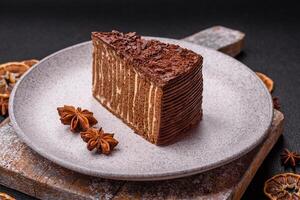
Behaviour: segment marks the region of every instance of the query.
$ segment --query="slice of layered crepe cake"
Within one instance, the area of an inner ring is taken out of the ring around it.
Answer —
[[[157,145],[164,145],[172,143],[182,136],[186,134],[188,130],[202,119],[202,92],[203,88],[202,69],[203,58],[194,52],[173,44],[166,44],[156,40],[147,40],[132,32],[125,34],[115,31],[110,32],[92,32],[93,48],[93,95],[101,104],[130,127],[138,134],[147,140]]]

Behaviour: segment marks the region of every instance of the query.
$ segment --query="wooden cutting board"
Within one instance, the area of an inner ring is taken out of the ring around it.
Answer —
[[[183,178],[173,180],[149,182],[137,182],[109,180],[83,175],[61,167],[42,157],[37,154],[19,140],[10,124],[8,119],[2,122],[0,126],[0,184],[12,188],[41,199],[72,199],[76,200],[91,199],[196,199],[240,199],[259,167],[282,133],[284,116],[278,111],[274,109],[274,118],[270,129],[268,135],[262,143],[253,150],[243,157],[231,163],[204,173]],[[219,50],[232,56],[236,55],[241,51],[245,35],[238,31],[219,26],[202,31],[184,39],[185,40]]]

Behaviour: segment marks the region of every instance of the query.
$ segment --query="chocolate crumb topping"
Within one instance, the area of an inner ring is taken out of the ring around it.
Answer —
[[[92,38],[96,38],[104,42],[114,49],[120,57],[125,58],[126,61],[133,65],[136,70],[143,75],[149,78],[157,84],[162,85],[176,77],[189,71],[194,67],[202,63],[202,57],[194,52],[192,51],[173,44],[166,44],[156,40],[146,40],[142,38],[134,32],[130,32],[125,34],[114,30],[115,31],[109,32],[92,32]]]

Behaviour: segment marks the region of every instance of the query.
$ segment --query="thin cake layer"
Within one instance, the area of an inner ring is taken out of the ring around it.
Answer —
[[[188,74],[183,78],[170,85],[166,88],[164,88],[164,94],[162,98],[161,119],[160,132],[165,134],[160,134],[157,143],[160,144],[167,144],[172,142],[176,140],[180,135],[184,133],[199,122],[202,118],[202,92],[203,90],[201,68],[195,68],[195,70]]]
[[[115,115],[121,119],[137,133],[145,138],[149,141],[158,145],[168,144],[174,141],[182,135],[202,118],[202,57],[189,50],[178,47],[180,46],[166,44],[153,40],[145,40],[133,33],[124,34],[117,32],[110,32],[108,33],[93,33],[92,36],[94,48],[93,57],[93,95],[98,101]]]

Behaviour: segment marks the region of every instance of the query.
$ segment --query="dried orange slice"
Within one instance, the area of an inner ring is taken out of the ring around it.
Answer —
[[[9,99],[7,98],[0,98],[0,115],[5,116],[7,113],[8,115],[8,107]]]
[[[264,74],[259,72],[256,72],[256,75],[263,81],[270,93],[273,91],[274,84],[273,80]]]
[[[38,62],[37,60],[33,59],[29,60],[27,60],[20,62],[9,62],[2,64],[0,64],[0,115],[6,115],[8,111],[8,104],[10,93],[12,89],[17,81],[30,67]]]
[[[300,175],[292,173],[286,173],[282,174],[276,175],[271,178],[265,182],[264,188],[264,192],[266,196],[268,196],[270,200],[300,200]]]
[[[7,71],[13,73],[17,73],[22,74],[30,68],[29,66],[23,63],[19,62],[9,62],[7,63],[1,64],[0,67],[0,75],[5,75]]]
[[[1,83],[3,85],[0,85],[0,115],[5,116],[8,112],[8,104],[10,95],[10,91],[8,87],[5,85]],[[3,81],[2,79],[1,81]],[[0,199],[1,200],[1,197]]]
[[[16,200],[16,199],[4,193],[1,193],[0,191],[0,200]]]
[[[21,62],[24,64],[25,64],[30,67],[34,65],[39,62],[39,61],[35,59],[31,59],[29,60],[25,60]]]

